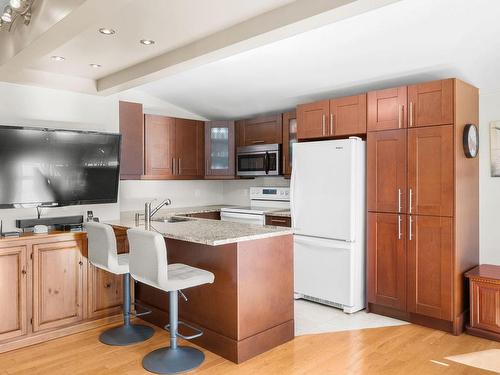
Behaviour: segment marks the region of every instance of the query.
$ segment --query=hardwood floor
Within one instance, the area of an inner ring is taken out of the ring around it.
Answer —
[[[464,334],[458,337],[442,332],[411,324],[400,326],[300,336],[290,342],[239,365],[234,364],[210,352],[205,352],[206,360],[200,369],[192,374],[211,375],[242,375],[350,374],[489,374],[489,372],[445,360],[447,356],[483,350],[500,348],[500,343]],[[142,357],[152,350],[168,344],[168,333],[158,329],[154,337],[147,342],[129,347],[112,347],[101,344],[97,339],[98,334],[106,328],[100,328],[14,351],[0,354],[0,375],[27,374],[63,374],[67,375],[86,374],[98,375],[103,374],[143,374],[147,373],[141,366]],[[431,359],[448,365],[432,363]]]

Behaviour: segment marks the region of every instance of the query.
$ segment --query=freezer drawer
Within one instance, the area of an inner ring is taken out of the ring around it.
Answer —
[[[294,263],[295,293],[314,299],[323,300],[335,305],[342,305],[347,312],[353,312],[364,308],[362,285],[358,281],[359,271],[355,261],[359,264],[363,262],[354,243],[318,238],[294,235]]]

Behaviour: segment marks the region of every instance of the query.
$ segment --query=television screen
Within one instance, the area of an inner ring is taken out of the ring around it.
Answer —
[[[101,203],[113,203],[117,201],[119,177],[120,135],[102,133],[11,127],[0,127],[0,208],[19,207],[27,207],[41,205],[67,205]]]

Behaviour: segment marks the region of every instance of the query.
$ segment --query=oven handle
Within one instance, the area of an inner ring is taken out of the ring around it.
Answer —
[[[267,152],[266,151],[264,160],[265,166],[265,172],[267,176],[269,173],[269,153]]]

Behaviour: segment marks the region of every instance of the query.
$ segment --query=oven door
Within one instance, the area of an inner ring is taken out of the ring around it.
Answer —
[[[237,175],[242,176],[272,176],[279,175],[279,168],[280,164],[279,155],[279,150],[275,151],[263,151],[247,153],[238,153],[237,158]]]

